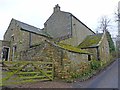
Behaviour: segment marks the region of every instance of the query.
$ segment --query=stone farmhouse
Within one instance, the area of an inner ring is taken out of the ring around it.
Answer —
[[[88,27],[82,22],[72,14],[68,12],[61,11],[59,5],[56,5],[54,8],[53,13],[46,21],[44,24],[44,28],[42,29],[38,28],[33,26],[14,19],[12,19],[7,30],[4,35],[4,40],[0,41],[0,48],[1,58],[8,61],[25,60],[36,60],[45,61],[54,60],[61,64],[63,64],[63,61],[66,59],[77,62],[87,62],[90,60],[105,60],[105,61],[109,60],[109,46],[108,41],[106,37],[106,33],[104,30],[104,33],[100,34],[96,34]]]

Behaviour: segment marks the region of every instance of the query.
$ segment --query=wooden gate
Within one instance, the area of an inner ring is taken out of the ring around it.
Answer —
[[[11,61],[12,62],[8,61],[6,63],[5,61],[3,65],[2,76],[2,86],[12,84],[19,84],[29,82],[40,81],[53,80],[54,76],[54,66],[52,62],[48,62],[32,61],[13,61],[15,62]]]

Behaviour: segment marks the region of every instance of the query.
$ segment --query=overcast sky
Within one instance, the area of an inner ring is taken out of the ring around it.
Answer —
[[[114,16],[115,18],[114,14],[117,8],[117,5],[119,0],[0,0],[0,40],[3,39],[3,36],[9,25],[12,18],[13,18],[26,23],[34,26],[39,28],[43,28],[44,27],[44,23],[49,17],[53,12],[53,8],[57,3],[60,6],[62,11],[70,12],[71,13],[84,23],[90,28],[94,31],[96,32],[97,26],[98,28],[99,23],[98,23],[101,16],[106,15],[110,18],[112,19],[112,27],[110,31],[110,34],[111,32],[112,36],[116,36],[117,32],[117,28],[116,27],[117,23],[114,23],[115,19]]]

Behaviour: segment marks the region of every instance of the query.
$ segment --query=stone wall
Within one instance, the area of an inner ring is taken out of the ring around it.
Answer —
[[[45,39],[45,37],[35,34],[33,34],[33,33],[21,30],[20,29],[18,41],[16,38],[17,42],[16,40],[17,51],[15,52],[17,56],[15,56],[19,58],[19,54],[16,53],[18,53],[25,50],[29,50],[29,48],[30,48],[31,51],[31,48],[29,47],[31,47],[34,46],[41,44],[41,41],[42,43]],[[18,35],[18,34],[17,33],[17,35]],[[31,39],[30,40],[30,38],[31,38]],[[33,50],[33,52],[34,52],[34,51]],[[30,55],[31,55],[31,54],[30,53]],[[27,56],[27,58],[28,58],[28,57]],[[17,58],[16,57],[16,59],[17,59]]]
[[[67,53],[68,53],[68,51],[64,50],[66,51],[63,51],[63,53],[62,66],[59,66],[61,65],[57,62],[56,61],[55,68],[56,76],[59,78],[66,80],[68,80],[72,78],[76,78],[77,75],[77,77],[84,74],[84,72],[87,72],[85,71],[90,70],[90,63],[86,60],[81,60],[82,58],[82,56],[80,60],[75,57],[74,56],[79,56],[77,55],[79,54],[70,52],[72,54],[73,54],[73,57],[71,59],[69,56]]]
[[[68,56],[69,60],[73,61],[77,63],[78,61],[78,63],[83,62],[88,62],[88,54],[82,54],[70,52],[66,51]]]
[[[10,41],[4,41],[3,39],[2,44],[2,48],[3,46],[10,47],[11,43]]]
[[[15,46],[16,47],[15,51],[15,55],[14,55],[16,60],[18,57],[19,59],[19,57],[18,53],[22,50],[27,49],[29,46],[29,40],[28,42],[29,38],[29,32],[21,31],[20,29],[22,28],[18,25],[17,24],[15,20],[12,20],[7,30],[4,35],[4,40],[6,41],[10,41],[11,42],[10,49],[10,57],[9,55],[10,59],[11,60],[12,60],[13,54],[13,47]]]
[[[108,42],[106,35],[106,33],[104,33],[104,34],[101,41],[99,48],[100,58],[100,60],[105,62],[105,63],[109,61],[110,59],[109,45]]]
[[[0,39],[0,60],[2,59],[2,55],[1,57],[2,53],[2,41]]]
[[[47,43],[49,42],[43,41],[42,43],[27,50],[21,51],[20,56],[20,60],[27,60],[31,61],[29,60],[34,61],[45,61],[50,62],[48,61],[53,61],[53,62],[55,66],[55,75],[57,75],[58,68],[62,68],[62,62],[63,64],[62,60],[63,56],[62,57],[63,53],[58,47],[52,46],[54,45]]]
[[[94,31],[89,30],[87,27],[82,24],[82,22],[81,22],[77,19],[75,17],[71,16],[72,18],[72,22],[71,20],[72,24],[72,27],[71,25],[72,29],[72,37],[68,39],[61,41],[61,43],[70,44],[68,45],[77,46],[86,38],[86,36],[95,34],[92,32]]]
[[[32,33],[31,34],[31,44],[29,45],[34,46],[41,43],[42,42],[46,39],[45,37]]]
[[[11,21],[9,26],[8,27],[8,28],[5,33],[4,36],[4,40],[7,41],[11,41],[11,36],[12,36],[15,29],[16,29],[17,25],[15,27],[16,22],[14,20],[12,21]]]
[[[19,35],[19,37],[16,43],[17,43],[17,52],[18,52],[28,49],[30,47],[29,44],[29,35],[30,33],[29,32],[20,30]]]
[[[41,56],[42,58],[42,53],[45,47],[45,43],[40,43],[42,44],[37,45],[26,50],[21,51],[20,54],[20,58],[21,56],[20,60],[33,60],[31,61],[36,60],[36,61],[39,60],[41,61],[42,60]]]
[[[60,11],[56,12],[55,11],[45,23],[44,26],[45,30],[49,35],[55,39],[57,38],[63,37],[69,35],[71,35],[72,31],[71,33],[71,14]],[[60,38],[62,39],[64,38]]]
[[[13,41],[11,37],[11,48],[10,46],[11,50],[11,56],[10,56],[12,61],[13,58],[13,47],[15,47],[14,54],[14,60],[18,60],[19,58],[19,52],[23,50],[25,50],[29,48],[29,32],[24,31],[20,30],[20,27],[15,28],[13,31],[14,39]]]
[[[86,50],[91,53],[91,60],[97,60],[98,59],[97,54],[97,48],[87,48],[82,50]]]
[[[92,31],[84,24],[80,21],[74,17],[72,17],[72,32],[73,32],[72,36],[77,39],[74,40],[76,41],[76,45],[74,46],[78,46],[86,37],[86,36],[95,34],[92,32],[94,31]]]
[[[45,41],[42,42],[38,45],[32,47],[26,50],[22,51],[21,52],[20,56],[22,57],[19,59],[24,60],[33,60],[38,61],[36,60],[41,61],[47,61],[56,60],[60,61],[61,59],[61,52],[62,54],[61,50],[54,46]]]
[[[9,45],[10,49],[10,57],[9,55],[11,61],[13,58],[13,56],[14,56],[14,60],[19,60],[20,56],[19,53],[22,51],[29,49],[31,45],[35,45],[39,44],[46,39],[42,36],[35,34],[32,33],[24,30],[21,30],[21,27],[18,25],[17,24],[15,21],[16,20],[12,20],[4,36],[4,40],[6,41],[10,41],[11,43],[11,45]],[[14,55],[13,55],[13,49],[15,46],[14,54]],[[30,36],[31,34],[31,38]],[[6,43],[5,45],[7,45]]]
[[[54,68],[55,74],[54,72],[55,77],[60,78],[68,78],[72,76],[73,72],[77,73],[81,72],[87,69],[88,69],[88,64],[90,63],[86,60],[87,58],[86,54],[85,57],[83,54],[83,56],[80,54],[70,52],[66,50],[64,50],[48,42],[44,41],[42,43],[37,46],[36,46],[24,51],[22,51],[20,55],[22,57],[19,59],[24,60],[40,61],[49,61],[47,62],[52,61],[54,64]],[[71,53],[72,58],[69,56],[70,54],[67,53]],[[85,69],[83,70],[82,69],[80,70],[78,69],[83,68]],[[85,68],[84,66],[85,63]],[[65,76],[68,75],[67,77]],[[72,75],[71,73],[72,71]]]

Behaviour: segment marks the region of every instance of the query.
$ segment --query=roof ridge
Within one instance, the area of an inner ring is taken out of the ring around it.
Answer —
[[[77,46],[80,48],[94,47],[98,46],[101,39],[103,35],[102,33],[100,34],[90,35],[86,36],[86,38]]]
[[[103,35],[103,33],[101,33],[97,34],[88,35],[85,37],[92,36]]]
[[[41,29],[34,26],[21,21],[17,20],[13,18],[11,19],[14,20],[20,23],[30,26],[35,28],[39,29]]]
[[[82,24],[91,31],[95,34],[95,32],[91,29],[79,19],[74,15],[72,13],[64,11],[61,11],[61,12],[70,14]]]

